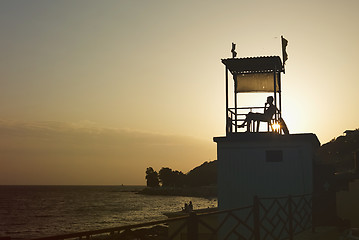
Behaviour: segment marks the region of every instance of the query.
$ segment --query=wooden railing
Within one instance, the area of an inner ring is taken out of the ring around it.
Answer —
[[[205,239],[252,239],[256,240],[279,239],[292,239],[297,234],[307,229],[313,228],[312,221],[312,195],[301,195],[299,196],[289,196],[277,198],[262,198],[254,197],[253,201],[253,205],[241,208],[203,213],[192,212],[187,215],[181,217],[171,218],[164,220],[91,231],[81,232],[41,238],[36,238],[36,240],[85,239],[106,239],[110,240],[121,239],[180,239],[194,240]]]

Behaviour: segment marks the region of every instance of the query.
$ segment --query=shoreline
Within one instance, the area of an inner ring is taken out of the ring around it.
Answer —
[[[212,198],[217,198],[217,186],[203,186],[199,187],[146,187],[142,190],[136,193],[146,195],[150,195],[171,196],[178,196],[191,197]]]

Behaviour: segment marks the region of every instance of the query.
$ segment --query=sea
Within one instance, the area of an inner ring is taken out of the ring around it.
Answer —
[[[0,186],[0,237],[10,237],[13,239],[27,239],[51,236],[62,234],[93,230],[121,226],[166,219],[163,213],[180,211],[184,204],[192,201],[194,209],[199,209],[213,207],[217,207],[217,199],[213,198],[209,199],[205,198],[173,196],[162,196],[142,195],[137,193],[145,186]]]

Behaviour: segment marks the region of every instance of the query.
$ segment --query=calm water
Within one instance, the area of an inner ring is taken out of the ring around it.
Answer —
[[[134,186],[0,186],[0,237],[7,236],[14,238],[28,238],[41,237],[67,233],[91,230],[138,223],[142,222],[166,219],[162,212],[179,211],[185,202],[193,201],[194,209],[212,207],[216,207],[217,203],[215,199],[209,199],[189,197],[147,196],[134,193],[144,187]]]

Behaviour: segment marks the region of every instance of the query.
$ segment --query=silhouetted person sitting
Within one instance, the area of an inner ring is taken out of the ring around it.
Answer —
[[[190,201],[188,206],[189,210],[189,211],[193,211],[193,206],[192,201]]]
[[[260,122],[270,122],[277,109],[276,108],[273,104],[273,100],[274,100],[272,96],[268,96],[270,97],[267,97],[267,102],[265,103],[264,112],[265,113],[256,113],[250,112],[246,115],[246,119],[244,121],[239,127],[245,127],[243,126],[247,125],[247,132],[251,131],[250,130],[250,126],[252,121],[257,122],[257,131],[259,130],[259,126]]]
[[[186,212],[190,212],[193,211],[193,205],[191,201],[190,200],[189,204],[185,203],[184,207],[182,207],[182,211]]]

